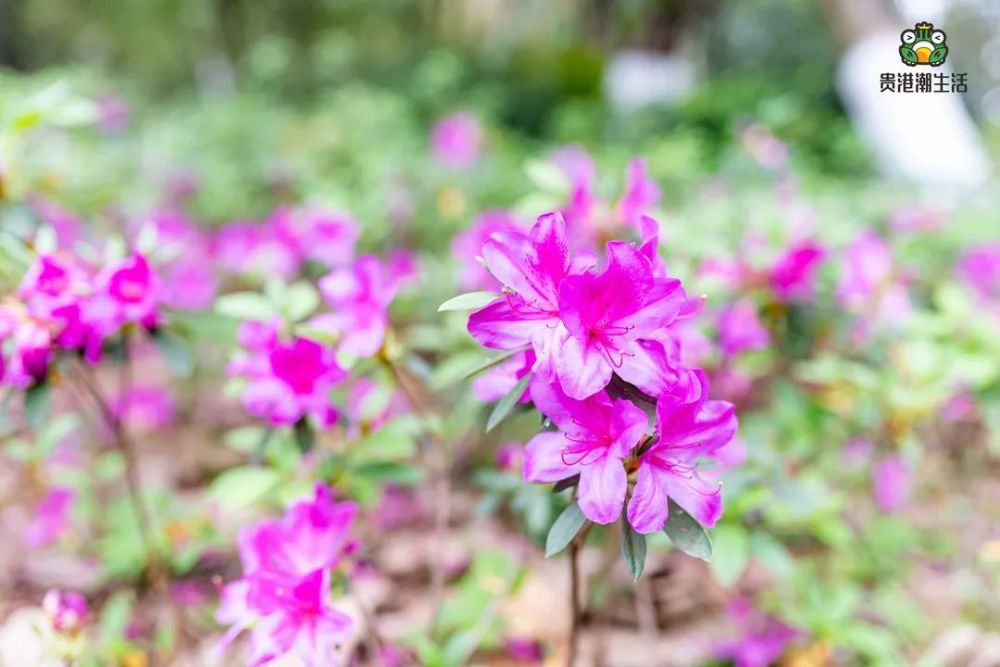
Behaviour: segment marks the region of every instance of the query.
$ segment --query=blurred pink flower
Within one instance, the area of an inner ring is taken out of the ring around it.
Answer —
[[[53,630],[59,633],[76,634],[82,627],[88,614],[88,606],[86,600],[78,593],[56,589],[50,589],[45,595],[42,602],[42,608],[49,623]]]
[[[717,328],[723,353],[727,357],[732,358],[744,351],[764,349],[768,347],[770,340],[769,332],[763,325],[758,317],[756,304],[746,298],[724,308],[719,314],[717,321]]]
[[[131,112],[125,100],[117,94],[111,93],[104,95],[98,99],[98,125],[104,133],[115,134],[127,128],[131,119]]]
[[[988,243],[976,246],[965,252],[957,262],[955,270],[958,278],[976,294],[982,300],[988,302],[995,302],[1000,301],[1000,243]]]
[[[63,487],[53,487],[34,508],[32,520],[24,534],[24,544],[30,548],[39,548],[47,546],[56,541],[69,527],[71,518],[70,514],[76,496],[70,489]]]
[[[873,493],[876,503],[880,510],[886,513],[893,513],[902,509],[907,503],[909,499],[911,480],[911,473],[909,465],[899,455],[891,454],[882,459],[872,470]]]
[[[156,323],[160,284],[159,280],[152,270],[145,256],[141,254],[134,254],[124,259],[109,264],[97,276],[97,284],[112,301],[116,307],[117,324],[136,323],[149,327]]]
[[[398,289],[398,283],[387,271],[378,258],[373,256],[361,256],[350,266],[336,269],[319,280],[319,290],[334,312],[316,315],[310,321],[311,327],[338,337],[339,350],[358,357],[368,357],[377,353],[382,346],[389,323],[388,308]]]
[[[718,648],[717,653],[719,658],[732,661],[735,667],[766,667],[777,663],[790,644],[802,636],[801,632],[787,625],[774,616],[756,611],[748,598],[739,598],[730,605],[729,614],[733,624],[740,629],[741,635],[737,641],[725,643]]]
[[[277,323],[247,322],[240,327],[239,340],[244,349],[235,356],[229,367],[230,375],[244,378],[249,381],[243,392],[243,403],[248,412],[276,424],[293,424],[306,415],[312,415],[321,427],[331,426],[336,420],[336,412],[330,401],[329,391],[346,377],[347,372],[336,363],[333,350],[312,339],[298,336],[286,341],[279,340]]]
[[[795,242],[772,266],[769,273],[769,281],[776,298],[783,302],[803,301],[812,298],[816,290],[816,274],[826,255],[826,250],[816,242],[809,240]]]
[[[124,395],[119,396],[112,407],[115,413],[120,417],[124,416],[126,422],[130,429],[137,432],[148,432],[163,428],[173,423],[176,412],[176,400],[166,388],[155,386],[131,386]]]
[[[895,275],[891,250],[884,240],[872,232],[864,232],[844,249],[841,276],[836,292],[839,303],[846,309],[863,316],[866,329],[871,326],[895,325],[905,320],[912,310],[909,295],[905,286]]]
[[[498,468],[502,470],[521,470],[524,456],[524,445],[519,442],[507,442],[500,446],[495,454],[495,461]]]
[[[480,124],[472,114],[465,112],[458,112],[443,118],[436,123],[431,131],[431,146],[437,158],[446,166],[453,169],[463,169],[471,167],[477,162],[480,154],[482,139],[482,129]]]
[[[661,191],[658,185],[647,177],[647,171],[645,161],[639,158],[633,158],[627,167],[624,193],[618,205],[618,212],[623,222],[634,229],[638,229],[641,217],[649,215],[660,200]]]
[[[541,664],[544,658],[544,654],[541,643],[536,640],[526,637],[519,637],[509,636],[504,639],[504,646],[509,656],[518,662],[523,662],[537,664]]]
[[[266,664],[293,650],[308,664],[318,667],[329,664],[334,647],[345,640],[352,623],[350,617],[332,608],[330,600],[331,570],[339,565],[353,543],[348,535],[357,510],[353,502],[335,503],[330,489],[318,483],[312,498],[294,503],[280,520],[263,521],[240,532],[240,554],[244,572],[243,578],[223,588],[221,604],[216,614],[217,621],[232,626],[220,642],[220,651],[245,629],[250,629],[250,666],[255,667]]]
[[[500,287],[496,279],[486,270],[481,261],[484,244],[495,234],[502,234],[510,232],[523,233],[515,217],[505,210],[491,210],[483,213],[476,218],[470,227],[455,236],[451,244],[452,254],[459,264],[458,279],[459,286],[465,290],[496,290]]]

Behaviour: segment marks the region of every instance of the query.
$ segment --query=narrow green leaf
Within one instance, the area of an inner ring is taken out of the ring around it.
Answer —
[[[695,519],[671,499],[668,503],[669,512],[668,521],[664,530],[675,546],[691,556],[710,562],[712,558],[712,544],[706,531]]]
[[[478,291],[466,293],[450,298],[438,307],[438,312],[452,311],[475,310],[480,308],[490,303],[501,296],[495,292]]]
[[[24,407],[25,417],[28,424],[35,429],[41,429],[45,424],[49,415],[51,403],[51,397],[48,385],[44,383],[39,383],[33,385],[26,390]]]
[[[303,454],[310,452],[313,448],[315,444],[315,434],[313,428],[304,416],[296,422],[294,426],[294,432],[296,443]]]
[[[529,372],[524,376],[510,392],[499,400],[490,415],[487,422],[486,431],[489,432],[501,422],[511,411],[525,391],[533,374]]]
[[[620,547],[623,558],[634,581],[637,581],[643,572],[646,555],[646,543],[645,536],[636,532],[623,515]]]
[[[531,346],[524,346],[511,350],[507,351],[489,358],[471,369],[466,371],[462,379],[467,379],[499,364],[519,353],[527,350]]]
[[[577,474],[556,482],[552,489],[553,493],[558,493],[564,490],[577,486],[580,480],[580,475]]]
[[[567,547],[587,521],[579,507],[578,503],[574,501],[557,518],[550,529],[546,539],[546,558],[557,554]]]

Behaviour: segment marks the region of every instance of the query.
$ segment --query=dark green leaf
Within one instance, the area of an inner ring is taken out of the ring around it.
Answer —
[[[581,476],[577,474],[559,481],[553,486],[553,493],[558,493],[562,491],[578,485]]]
[[[712,544],[706,531],[695,519],[672,500],[668,501],[669,514],[668,521],[664,530],[675,546],[691,556],[710,562],[712,557]]]
[[[294,426],[294,431],[296,443],[303,454],[310,452],[313,448],[315,443],[315,434],[307,419],[303,417],[296,422]]]
[[[474,310],[478,309],[486,305],[500,297],[497,293],[482,291],[476,291],[459,295],[447,300],[439,306],[438,312],[451,311]]]
[[[622,519],[621,552],[624,560],[634,581],[637,581],[643,572],[646,555],[646,543],[645,536],[636,532],[623,515]]]
[[[566,548],[587,521],[579,507],[578,503],[574,501],[557,518],[550,529],[546,539],[546,557],[551,557]]]
[[[498,401],[487,421],[486,431],[489,432],[505,418],[517,403],[519,399],[527,388],[533,374],[529,372],[524,376],[510,392]]]
[[[27,422],[33,429],[39,429],[43,427],[48,417],[50,411],[51,399],[50,390],[47,384],[43,383],[38,383],[28,388],[25,393],[25,398],[24,411]]]

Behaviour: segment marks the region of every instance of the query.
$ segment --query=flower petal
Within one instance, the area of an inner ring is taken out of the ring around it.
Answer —
[[[668,517],[668,500],[664,484],[653,465],[645,464],[640,467],[637,474],[636,483],[627,509],[629,522],[636,531],[643,534],[653,533],[662,529]]]
[[[579,503],[581,510],[586,517],[595,523],[606,524],[612,523],[620,517],[624,503],[627,481],[622,461],[612,457],[605,457],[588,465],[580,466]]]
[[[556,482],[574,475],[579,471],[579,466],[571,466],[564,463],[562,453],[567,444],[564,434],[553,432],[544,432],[536,435],[525,446],[522,471],[525,481],[540,483]]]

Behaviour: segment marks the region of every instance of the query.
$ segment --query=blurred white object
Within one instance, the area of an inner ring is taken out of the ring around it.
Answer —
[[[963,104],[962,93],[920,93],[880,92],[880,74],[885,73],[915,72],[916,68],[904,65],[898,54],[899,32],[882,29],[849,46],[838,67],[837,78],[838,91],[858,131],[869,143],[883,172],[924,185],[970,187],[982,185],[989,179],[991,165],[976,127]],[[933,71],[951,73],[946,65]]]
[[[686,96],[696,82],[695,66],[690,60],[681,55],[627,49],[616,54],[606,69],[603,84],[605,96],[614,109],[624,112],[638,111],[651,105],[674,102]]]

